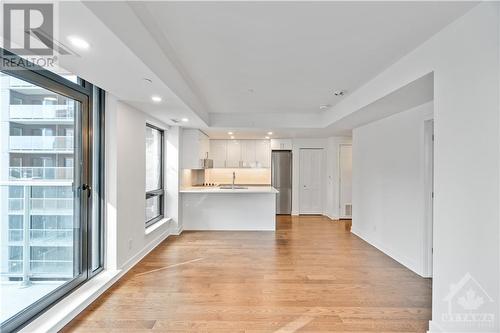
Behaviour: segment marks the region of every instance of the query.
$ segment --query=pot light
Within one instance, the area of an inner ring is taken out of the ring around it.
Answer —
[[[272,135],[274,133],[272,132],[267,132],[268,135]]]
[[[319,108],[320,110],[324,110],[329,108],[332,106],[329,104],[323,104],[325,105],[321,105]]]
[[[152,101],[158,103],[162,101],[162,98],[159,96],[158,96],[155,95],[151,97]]]
[[[187,118],[182,118],[181,121],[183,122],[187,122],[190,120]]]
[[[233,132],[229,131],[231,132],[226,133],[229,135],[233,135]]]
[[[77,36],[68,36],[68,39],[73,46],[79,49],[83,49],[84,50],[89,49],[90,45],[88,42],[81,38]]]

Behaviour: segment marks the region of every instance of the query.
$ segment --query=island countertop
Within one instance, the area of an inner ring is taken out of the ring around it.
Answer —
[[[280,193],[274,187],[270,186],[244,186],[247,188],[241,189],[222,189],[216,186],[212,187],[195,186],[193,187],[188,187],[180,189],[179,193],[196,193],[203,194],[207,193],[220,194],[220,193],[225,194],[239,194],[260,193],[266,193],[273,194]],[[240,186],[239,184],[235,186]]]

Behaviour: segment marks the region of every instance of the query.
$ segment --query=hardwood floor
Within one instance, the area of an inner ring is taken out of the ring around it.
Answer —
[[[296,217],[280,216],[276,232],[184,232],[181,236],[169,238],[158,247],[85,311],[63,329],[64,332],[268,332],[425,332],[431,316],[431,280],[420,277],[344,229],[344,223],[321,217]]]

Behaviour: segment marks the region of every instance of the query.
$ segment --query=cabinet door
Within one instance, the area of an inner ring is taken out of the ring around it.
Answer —
[[[257,167],[266,168],[270,168],[271,164],[271,144],[269,140],[256,140],[256,155]]]
[[[204,159],[209,157],[209,150],[210,152],[209,143],[209,139],[204,133],[200,133],[199,142],[199,154],[200,159]]]
[[[232,168],[236,168],[240,167],[241,155],[241,145],[239,140],[228,140],[227,143],[227,152],[226,167]]]
[[[255,167],[256,165],[256,144],[255,140],[241,140],[240,143],[241,149],[241,153],[242,167]]]
[[[187,169],[198,169],[202,168],[202,164],[200,159],[201,155],[200,150],[199,133],[195,130],[189,129],[183,130],[183,138],[182,161],[182,168]]]
[[[227,141],[225,140],[210,140],[210,144],[209,155],[210,157],[213,161],[213,167],[216,168],[222,168],[226,167],[227,151]]]

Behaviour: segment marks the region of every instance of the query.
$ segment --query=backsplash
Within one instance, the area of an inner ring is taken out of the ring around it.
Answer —
[[[235,169],[227,168],[215,168],[205,170],[205,181],[207,182],[221,184],[231,184],[232,180],[233,172],[237,173],[236,174],[235,184],[260,185],[271,185],[271,169],[267,168],[255,168],[249,169],[233,168]]]

